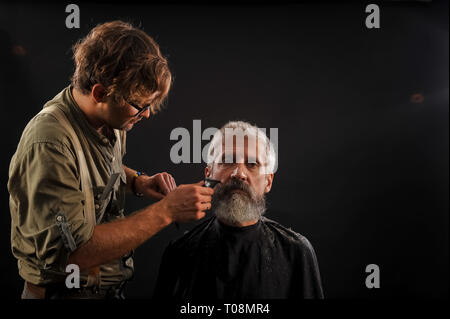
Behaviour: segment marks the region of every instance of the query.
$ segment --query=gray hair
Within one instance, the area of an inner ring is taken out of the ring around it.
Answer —
[[[236,136],[236,144],[243,140],[245,136],[255,136],[257,141],[263,141],[265,146],[264,149],[263,148],[266,161],[262,167],[262,173],[267,174],[275,173],[276,155],[275,149],[273,144],[267,136],[264,129],[261,129],[256,126],[244,121],[230,121],[220,128],[214,135],[209,145],[207,155],[207,162],[208,166],[211,166],[213,162],[221,162],[222,149],[223,143],[228,143],[230,137],[233,144],[233,137]],[[248,144],[250,148],[250,142]],[[256,147],[256,141],[255,143],[255,149]]]

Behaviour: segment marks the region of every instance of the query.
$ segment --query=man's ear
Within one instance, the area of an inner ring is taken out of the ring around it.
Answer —
[[[208,178],[211,176],[212,170],[210,166],[209,165],[205,167],[205,177]]]
[[[267,174],[266,177],[266,185],[264,191],[264,193],[268,193],[271,189],[273,181],[274,175],[272,172],[271,174]]]
[[[95,102],[96,103],[106,102],[106,97],[107,93],[105,87],[99,84],[95,84],[92,88],[91,91],[91,95]]]

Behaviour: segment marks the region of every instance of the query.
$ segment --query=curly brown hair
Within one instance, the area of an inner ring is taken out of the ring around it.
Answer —
[[[155,113],[159,111],[168,94],[172,80],[172,76],[166,58],[162,56],[158,44],[142,30],[135,28],[131,24],[121,21],[113,21],[97,25],[86,37],[78,41],[73,47],[75,71],[72,77],[72,85],[85,94],[89,94],[93,86],[98,83],[104,86],[107,90],[107,95],[118,101],[122,99],[136,99],[145,98],[158,91],[152,103],[151,111]]]

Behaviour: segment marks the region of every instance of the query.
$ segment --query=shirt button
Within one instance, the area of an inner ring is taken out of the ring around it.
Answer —
[[[102,137],[102,142],[106,144],[108,143],[108,140],[105,136],[103,139]]]
[[[95,204],[95,208],[97,211],[100,207],[99,204]]]
[[[63,217],[60,215],[59,216],[58,215],[56,219],[58,222],[62,222],[63,221]]]

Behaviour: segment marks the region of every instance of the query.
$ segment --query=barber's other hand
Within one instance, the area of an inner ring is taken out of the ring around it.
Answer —
[[[172,191],[159,202],[157,204],[161,206],[161,210],[167,219],[171,222],[187,222],[202,219],[205,215],[205,210],[211,209],[211,200],[214,190],[208,187],[203,187],[204,181],[193,184],[180,185]]]
[[[142,175],[136,178],[135,184],[137,192],[144,194],[144,196],[155,199],[163,199],[166,195],[177,187],[174,179],[171,174],[164,172],[163,173],[159,173],[152,176]]]

